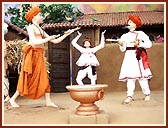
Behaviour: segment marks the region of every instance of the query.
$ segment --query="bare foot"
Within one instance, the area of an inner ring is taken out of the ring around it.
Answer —
[[[20,107],[16,102],[10,99],[9,101],[12,107]]]
[[[4,100],[4,102],[6,102],[10,100],[10,97],[8,95]]]
[[[46,102],[46,106],[54,107],[58,108],[59,107],[52,102],[48,102],[47,104]]]

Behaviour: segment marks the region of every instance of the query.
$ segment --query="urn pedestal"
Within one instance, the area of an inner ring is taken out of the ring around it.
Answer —
[[[76,101],[79,102],[80,102],[80,104],[76,109],[75,114],[80,115],[87,115],[85,116],[91,115],[95,115],[100,113],[99,107],[95,104],[96,101],[101,100],[104,98],[104,89],[109,86],[105,84],[98,84],[94,85],[69,85],[65,87],[69,90],[71,98]]]

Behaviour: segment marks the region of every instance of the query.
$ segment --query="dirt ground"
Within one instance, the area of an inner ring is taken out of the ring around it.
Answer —
[[[104,111],[105,113],[109,115],[109,124],[102,124],[99,126],[157,126],[165,126],[166,120],[166,107],[165,92],[162,90],[158,91],[151,91],[151,101],[143,101],[144,96],[141,91],[136,91],[134,95],[134,100],[129,104],[123,104],[123,100],[125,99],[126,93],[125,91],[119,92],[105,92],[104,99],[94,103],[99,107],[99,109]],[[44,97],[37,100],[33,100],[22,97],[17,98],[17,103],[21,106],[18,108],[11,108],[10,104],[8,103],[3,104],[2,117],[2,126],[59,126],[79,126],[76,124],[69,124],[69,115],[73,113],[77,107],[78,107],[79,103],[70,98],[69,91],[64,93],[51,93],[51,97],[55,104],[60,105],[61,109],[51,107],[47,107],[44,105],[45,101]],[[89,125],[98,126],[98,124],[81,124],[82,126]]]

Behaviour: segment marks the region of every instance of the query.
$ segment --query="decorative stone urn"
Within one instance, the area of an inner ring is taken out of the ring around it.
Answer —
[[[104,89],[109,86],[105,84],[88,85],[90,84],[86,85],[69,85],[65,87],[70,91],[70,95],[72,99],[78,102],[80,102],[80,104],[76,109],[75,114],[80,115],[95,115],[100,113],[99,108],[96,104],[94,104],[96,101],[101,100],[104,98]]]

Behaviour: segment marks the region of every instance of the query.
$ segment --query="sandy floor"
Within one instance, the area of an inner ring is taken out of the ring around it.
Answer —
[[[105,92],[105,94],[104,99],[95,103],[98,107],[106,113],[109,114],[109,124],[103,124],[105,125],[114,126],[118,125],[121,126],[130,125],[139,126],[143,125],[150,126],[148,125],[161,126],[165,126],[166,116],[164,91],[152,91],[151,96],[151,100],[149,101],[145,101],[143,100],[144,96],[141,91],[136,91],[134,95],[134,97],[135,101],[134,101],[129,104],[122,104],[122,103],[125,98],[126,92]],[[51,94],[51,97],[55,104],[59,105],[62,109],[58,109],[51,107],[45,107],[44,105],[45,101],[44,97],[37,100],[32,100],[22,97],[17,98],[17,103],[22,107],[18,108],[11,108],[10,104],[5,102],[4,107],[2,113],[3,118],[2,119],[2,124],[5,126],[15,126],[13,125],[19,126],[17,125],[27,126],[31,125],[36,126],[41,126],[39,125],[48,126],[52,125],[56,126],[65,125],[67,126],[69,121],[69,115],[74,112],[75,108],[79,105],[79,103],[71,99],[69,92],[65,92],[67,93],[57,93]]]

